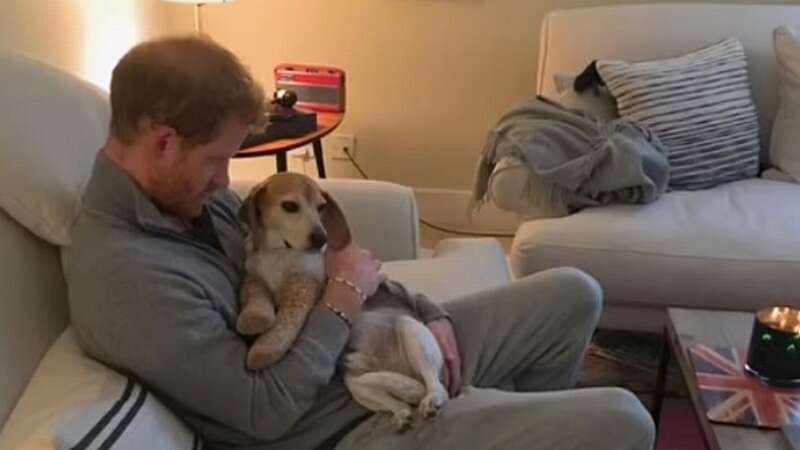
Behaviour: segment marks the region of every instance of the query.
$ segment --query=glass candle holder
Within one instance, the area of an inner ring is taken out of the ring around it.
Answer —
[[[762,309],[756,313],[745,369],[752,374],[771,384],[785,386],[800,386],[800,310],[791,306],[776,306]]]

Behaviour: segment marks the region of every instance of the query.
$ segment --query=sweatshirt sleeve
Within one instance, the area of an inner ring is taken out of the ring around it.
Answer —
[[[421,293],[411,293],[405,286],[398,282],[392,280],[388,280],[382,285],[381,289],[385,289],[393,298],[404,303],[414,311],[424,324],[443,318],[450,319],[450,317],[443,307],[429,299],[427,296]],[[373,305],[381,300],[376,298],[377,302],[372,303]]]
[[[332,312],[318,305],[312,311],[294,345],[281,360],[262,371],[254,372],[246,369],[245,362],[248,345],[241,337],[228,327],[223,317],[208,298],[202,286],[184,274],[163,264],[158,267],[149,266],[135,270],[122,270],[107,277],[95,295],[105,295],[106,300],[96,312],[97,319],[88,338],[101,350],[99,356],[137,376],[158,394],[181,409],[183,413],[202,416],[260,440],[275,440],[285,434],[312,405],[320,389],[329,383],[336,369],[337,360],[344,348],[349,335],[349,328]]]

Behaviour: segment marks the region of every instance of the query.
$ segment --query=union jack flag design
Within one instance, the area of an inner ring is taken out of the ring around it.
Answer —
[[[747,359],[747,350],[732,348],[713,348],[700,344],[689,347],[699,389],[709,421],[767,428],[780,428],[787,424],[800,424],[800,388],[781,388],[768,385],[745,371],[744,364]]]

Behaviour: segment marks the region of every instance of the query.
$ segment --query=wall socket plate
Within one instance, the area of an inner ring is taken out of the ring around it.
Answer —
[[[325,138],[323,143],[323,152],[331,158],[335,160],[349,160],[348,156],[345,154],[344,149],[347,149],[351,156],[355,159],[356,157],[356,144],[355,137],[353,134],[335,133],[337,134],[332,134]]]

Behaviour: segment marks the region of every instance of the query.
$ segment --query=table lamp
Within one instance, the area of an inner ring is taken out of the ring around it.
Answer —
[[[213,3],[222,4],[227,3],[231,3],[235,0],[163,0],[165,1],[175,3],[185,3],[194,5],[194,12],[195,30],[197,34],[203,34],[202,23],[202,13],[201,8],[206,4]]]

